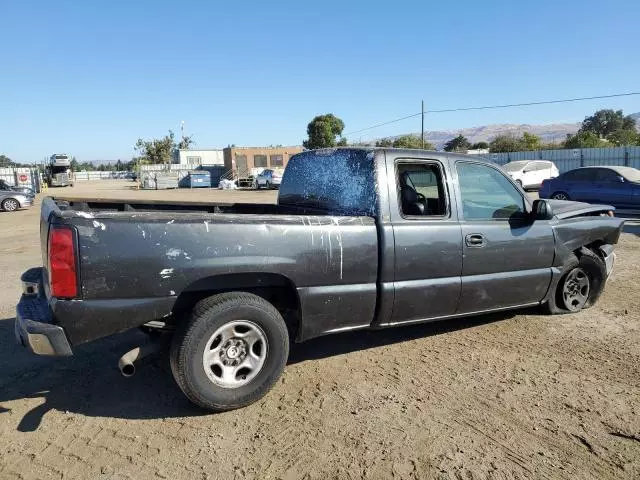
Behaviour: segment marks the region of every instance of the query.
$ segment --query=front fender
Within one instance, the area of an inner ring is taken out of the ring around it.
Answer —
[[[556,224],[552,226],[555,238],[556,248],[556,257],[555,266],[561,266],[572,253],[584,246],[587,246],[595,243],[613,245],[617,243],[624,224],[624,220],[616,217],[602,216],[590,216],[588,217],[577,217],[564,220],[559,220]]]

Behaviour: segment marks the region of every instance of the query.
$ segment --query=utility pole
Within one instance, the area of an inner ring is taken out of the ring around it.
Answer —
[[[423,150],[424,148],[424,104],[424,100],[422,100],[421,107],[421,146]]]

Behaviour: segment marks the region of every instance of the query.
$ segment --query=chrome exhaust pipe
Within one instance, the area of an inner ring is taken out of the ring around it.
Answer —
[[[121,373],[125,377],[130,377],[134,375],[136,371],[135,362],[151,354],[156,352],[162,348],[165,343],[157,341],[155,342],[150,342],[134,348],[121,357],[118,362],[118,367]]]

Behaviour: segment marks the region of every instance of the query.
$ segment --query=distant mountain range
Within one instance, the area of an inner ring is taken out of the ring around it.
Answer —
[[[488,142],[498,135],[512,135],[519,136],[525,132],[534,134],[542,138],[544,142],[559,142],[565,140],[567,135],[576,133],[581,126],[581,122],[574,123],[559,123],[538,125],[534,124],[494,124],[454,130],[425,131],[425,139],[434,145],[437,149],[441,149],[446,142],[460,134],[466,137],[471,143],[475,143],[483,141]],[[629,115],[636,120],[636,127],[640,132],[640,112]],[[382,137],[394,139],[402,135],[388,137]],[[420,132],[410,134],[420,136]]]

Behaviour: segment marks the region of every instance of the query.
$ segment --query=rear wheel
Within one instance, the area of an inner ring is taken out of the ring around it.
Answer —
[[[19,206],[19,202],[16,200],[12,198],[8,198],[3,201],[1,205],[3,210],[10,212],[18,210]]]
[[[200,301],[192,311],[190,317],[174,336],[171,352],[171,366],[174,377],[181,389],[192,402],[204,408],[216,411],[230,410],[251,404],[266,394],[281,375],[288,357],[289,345],[289,334],[282,316],[270,303],[255,295],[241,292],[233,292],[213,296]]]
[[[559,191],[561,192],[556,192],[551,195],[552,200],[553,199],[560,200],[570,200],[570,199],[569,195],[565,192]]]

